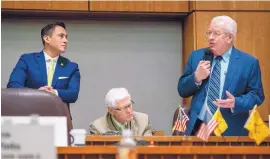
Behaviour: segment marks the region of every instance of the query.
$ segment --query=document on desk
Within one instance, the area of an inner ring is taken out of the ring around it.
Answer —
[[[8,123],[2,123],[1,126],[2,127],[1,132],[2,141],[1,142],[1,152],[2,150],[1,157],[3,159],[56,159],[56,147],[54,143],[54,131],[52,125],[48,125],[26,124],[13,124],[10,122]],[[3,120],[2,118],[1,116],[1,120]]]
[[[37,118],[36,116],[37,123],[35,124],[39,124],[41,126],[52,126],[53,128],[54,135],[53,137],[55,146],[67,146],[67,123],[66,117],[62,116],[38,116]],[[11,121],[13,125],[14,124],[17,125],[24,124],[28,125],[31,124],[33,117],[29,116],[3,116],[2,115],[1,120],[2,123],[6,121]],[[42,136],[38,134],[37,134],[40,138],[40,139],[45,137],[47,136]],[[25,136],[30,138],[32,138],[31,137],[30,133],[29,136]]]

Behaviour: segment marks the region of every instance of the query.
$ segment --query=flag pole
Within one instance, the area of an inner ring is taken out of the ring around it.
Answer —
[[[179,114],[181,107],[180,103],[178,107],[178,112],[176,120],[174,123],[171,134],[173,135],[174,131],[175,131],[174,126],[175,128],[175,122],[178,120],[179,116],[180,112]]]
[[[183,114],[188,117],[189,120],[189,118],[184,111],[184,109],[180,106],[182,105],[179,105]]]

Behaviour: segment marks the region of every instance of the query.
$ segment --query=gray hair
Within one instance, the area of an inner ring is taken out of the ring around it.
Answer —
[[[120,100],[125,98],[126,97],[130,97],[130,95],[128,91],[126,90],[128,89],[122,88],[111,88],[113,89],[109,90],[105,98],[105,104],[107,107],[111,107],[113,108],[115,107],[117,102]]]
[[[237,24],[231,17],[227,16],[217,16],[213,18],[211,22],[212,23],[213,23],[219,26],[223,26],[222,27],[226,33],[231,33],[234,37],[235,39],[237,30]]]

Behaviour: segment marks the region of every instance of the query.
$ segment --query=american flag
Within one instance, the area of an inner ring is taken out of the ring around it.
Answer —
[[[201,139],[205,141],[207,141],[212,132],[213,132],[218,124],[218,122],[213,118],[213,114],[210,111],[207,105],[206,108],[207,109],[205,114],[203,122],[200,127],[198,131],[196,136]]]
[[[182,107],[180,105],[179,108],[178,116],[174,124],[174,126],[172,130],[174,131],[176,130],[180,132],[185,132],[187,127],[187,123],[189,120],[188,116],[186,115]]]

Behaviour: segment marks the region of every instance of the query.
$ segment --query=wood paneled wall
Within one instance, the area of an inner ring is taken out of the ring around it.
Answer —
[[[171,12],[169,13],[176,12],[188,12],[188,1],[90,1],[90,11],[109,11],[128,12]]]
[[[91,11],[114,12],[158,12],[165,13],[167,12],[172,13],[183,12],[187,13],[189,10],[189,6],[188,8],[189,2],[187,1],[82,1],[76,0],[78,1],[2,1],[2,9],[24,9],[47,10],[70,10],[87,11]]]
[[[192,49],[195,50],[200,48],[207,47],[207,40],[204,33],[208,28],[212,18],[216,16],[223,15],[227,15],[231,17],[236,21],[238,25],[236,39],[235,44],[236,48],[244,51],[254,56],[259,60],[262,73],[262,78],[265,96],[265,100],[263,104],[259,108],[260,113],[264,120],[268,122],[268,116],[270,113],[270,70],[270,65],[267,57],[269,56],[270,51],[270,47],[268,39],[270,35],[270,11],[262,11],[265,10],[270,10],[270,2],[246,2],[248,3],[242,2],[241,4],[234,2],[194,2],[192,7],[203,11],[195,11],[187,17],[184,23],[184,40],[183,63],[186,64],[189,55]],[[227,10],[233,10],[235,9],[240,10],[244,9],[248,9],[251,11],[224,11]],[[191,98],[183,100],[185,104],[189,104],[191,99]],[[212,11],[213,8],[220,10],[221,11]],[[259,11],[253,11],[255,10],[261,10]],[[247,8],[242,7],[247,6]],[[195,37],[188,37],[193,36]]]
[[[88,1],[82,1],[76,0],[78,1],[2,1],[2,5],[1,8],[4,9],[25,9],[30,10],[28,9],[39,10],[70,10],[75,11],[73,10],[82,11],[88,11]]]
[[[218,11],[216,10],[223,11],[231,10],[238,11],[269,11],[270,9],[270,1],[191,1],[190,4],[190,11],[194,10],[199,11]]]
[[[196,10],[197,11],[222,11],[227,10],[242,11],[270,11],[270,2],[264,1],[245,1],[247,2],[239,1],[226,1],[228,2],[220,1],[159,1],[82,1],[78,0],[68,1],[20,1],[10,0],[8,1],[2,1],[2,9],[19,9],[52,10],[63,10],[96,11],[111,12],[115,11],[120,12],[164,12],[164,13],[168,12],[172,13],[183,12],[187,13],[187,12]]]

